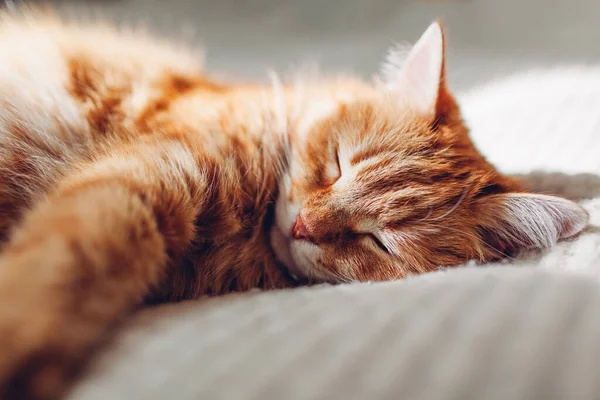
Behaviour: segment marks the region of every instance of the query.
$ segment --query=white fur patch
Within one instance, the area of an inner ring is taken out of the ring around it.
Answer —
[[[319,122],[332,115],[338,109],[338,103],[332,99],[324,99],[319,101],[316,101],[307,106],[302,115],[302,117],[297,126],[297,133],[300,138],[306,139],[312,128]]]
[[[34,132],[51,146],[59,145],[55,134],[60,126],[65,133],[76,130],[79,135],[86,133],[86,124],[74,100],[66,89],[69,75],[63,58],[54,42],[39,32],[33,32],[16,30],[0,33],[3,56],[0,65],[0,97],[3,103],[0,109],[0,130],[6,130],[17,120],[30,132]]]

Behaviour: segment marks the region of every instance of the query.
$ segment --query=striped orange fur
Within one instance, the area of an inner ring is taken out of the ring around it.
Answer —
[[[548,246],[583,229],[587,216],[576,204],[558,198],[524,193],[519,183],[499,174],[472,146],[455,101],[446,87],[443,37],[439,23],[432,25],[401,66],[392,54],[385,82],[373,84],[349,77],[299,79],[286,84],[274,76],[270,85],[218,82],[203,74],[200,63],[188,52],[169,44],[99,26],[82,28],[34,12],[23,16],[1,15],[0,28],[0,208],[0,397],[48,399],[62,394],[80,364],[117,320],[143,303],[189,299],[257,288],[288,288],[306,280],[341,282],[396,279],[473,259],[484,262],[523,248]]]

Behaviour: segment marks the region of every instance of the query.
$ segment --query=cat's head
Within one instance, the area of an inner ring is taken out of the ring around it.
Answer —
[[[340,100],[315,117],[313,113],[297,125],[291,136],[287,173],[281,179],[271,240],[276,256],[296,275],[324,281],[387,280],[474,260],[483,261],[497,259],[525,248],[541,248],[553,245],[556,241],[579,233],[587,223],[587,213],[575,203],[556,197],[525,193],[517,182],[498,173],[473,147],[455,101],[445,84],[445,52],[443,31],[439,23],[434,22],[399,65],[398,55],[392,53],[386,65],[385,83],[351,91],[352,98]]]

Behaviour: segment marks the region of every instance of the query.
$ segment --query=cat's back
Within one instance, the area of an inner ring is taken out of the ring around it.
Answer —
[[[92,140],[94,134],[113,133],[123,128],[135,129],[133,125],[157,98],[165,95],[165,84],[185,86],[185,81],[174,82],[173,77],[186,77],[200,75],[201,63],[198,57],[169,43],[157,41],[139,33],[120,31],[108,25],[95,24],[88,26],[64,23],[55,17],[38,13],[22,15],[3,14],[0,18],[0,39],[2,55],[0,67],[0,137],[9,135],[15,124],[31,134],[42,131],[57,140],[68,141],[73,139]]]
[[[191,77],[200,76],[201,62],[194,55],[169,43],[162,43],[139,33],[121,32],[112,27],[99,25],[65,24],[55,17],[37,12],[0,14],[0,151],[0,242],[19,214],[38,197],[48,191],[60,176],[79,162],[99,156],[107,149],[111,151],[123,141],[138,134],[143,128],[142,122],[165,108],[164,98],[172,97],[173,90],[186,90]]]

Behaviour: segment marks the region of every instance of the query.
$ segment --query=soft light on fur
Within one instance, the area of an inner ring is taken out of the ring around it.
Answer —
[[[0,22],[3,61],[0,70],[0,239],[3,243],[0,259],[0,394],[1,398],[52,398],[63,391],[76,368],[112,324],[143,302],[187,299],[255,288],[283,288],[297,285],[287,272],[309,280],[340,282],[396,279],[473,259],[483,262],[526,248],[550,246],[559,239],[577,234],[586,225],[587,215],[574,203],[553,197],[524,193],[519,183],[501,175],[475,150],[445,81],[444,38],[440,24],[433,23],[404,61],[389,59],[385,86],[346,77],[312,79],[287,83],[274,76],[268,86],[211,81],[192,55],[163,43],[101,27],[84,28],[63,24],[51,17],[32,14],[19,17],[3,15]]]

